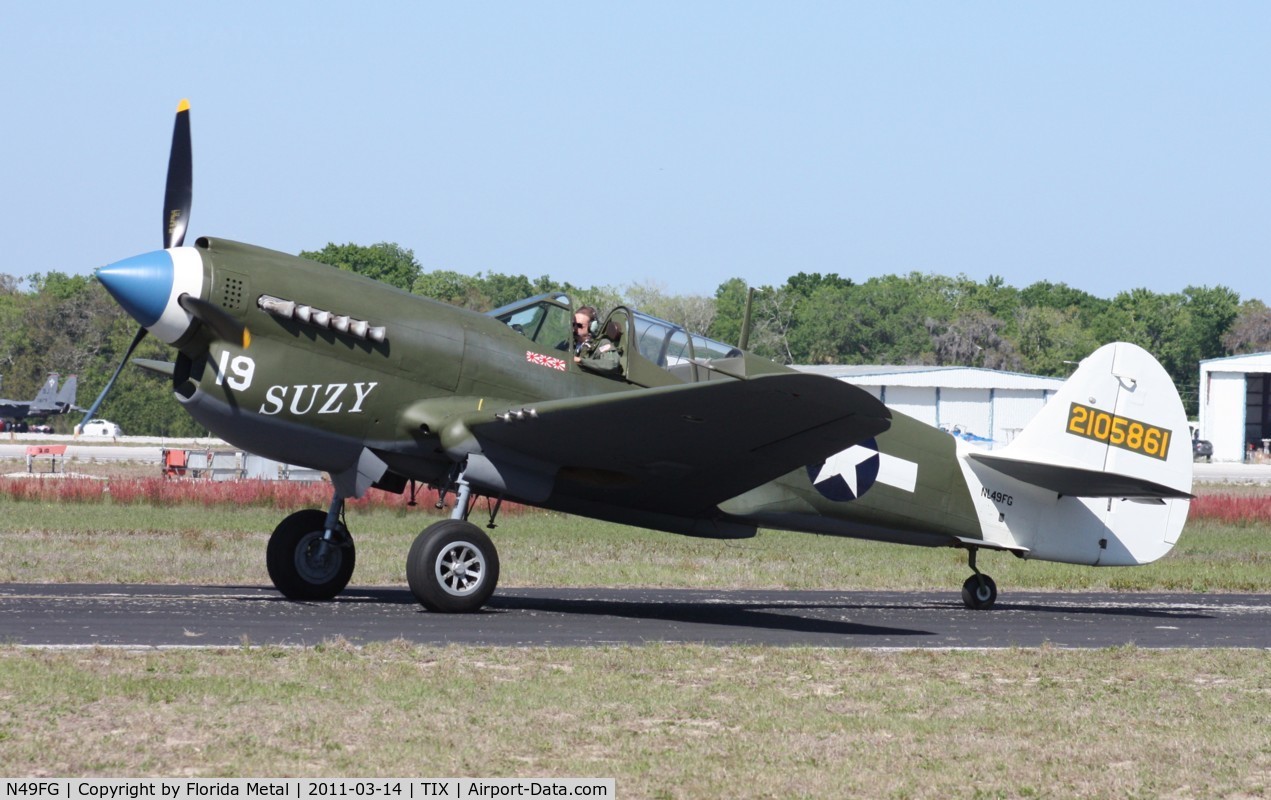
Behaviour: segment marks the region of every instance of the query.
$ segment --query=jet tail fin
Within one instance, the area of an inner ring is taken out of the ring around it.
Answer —
[[[45,382],[29,405],[29,413],[48,413],[54,410],[58,391],[59,375],[51,372]]]
[[[990,452],[969,454],[970,458],[1013,478],[1066,496],[1140,498],[1190,498],[1192,485],[1192,452],[1184,409],[1170,376],[1150,354],[1136,345],[1122,342],[1106,345],[1082,361],[1078,369],[1020,434],[1007,447]]]
[[[77,391],[77,375],[69,376],[56,396],[54,403],[60,413],[64,413],[76,407]]]

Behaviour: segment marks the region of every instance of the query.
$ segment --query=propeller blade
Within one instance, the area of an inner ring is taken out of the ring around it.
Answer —
[[[178,299],[178,304],[185,310],[203,323],[221,340],[239,345],[244,348],[249,347],[251,336],[246,326],[219,306],[188,294],[182,294]]]
[[[147,332],[145,327],[140,327],[123,357],[109,380],[98,396],[88,409],[80,423],[74,428],[77,434],[88,420],[93,419],[116,380],[118,378],[132,353],[145,336]]]
[[[173,132],[166,183],[163,216],[163,245],[165,250],[183,245],[189,219],[192,202],[192,150],[189,113],[190,105],[188,99],[182,99],[178,105]],[[94,417],[134,351],[147,333],[146,327],[142,325],[138,330],[123,357],[105,386],[87,411],[82,421],[75,429],[77,435],[84,423]],[[250,337],[245,328],[238,324],[235,335],[230,339],[241,338],[245,346]],[[225,315],[220,309],[213,307],[215,311]],[[200,315],[187,308],[193,314],[201,319]]]
[[[179,102],[175,121],[169,161],[164,204],[164,249],[182,246],[187,229],[192,201],[192,151],[189,114],[189,101],[184,99]]]
[[[168,378],[170,380],[174,380],[176,364],[172,362],[141,358],[136,358],[131,362],[136,366],[159,376]]]

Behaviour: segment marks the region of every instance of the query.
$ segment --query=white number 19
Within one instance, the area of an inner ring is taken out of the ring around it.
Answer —
[[[230,388],[236,391],[243,391],[250,387],[255,372],[255,362],[248,356],[238,356],[230,360],[228,350],[221,352],[217,373],[216,385],[227,383]],[[228,372],[233,374],[226,378]]]

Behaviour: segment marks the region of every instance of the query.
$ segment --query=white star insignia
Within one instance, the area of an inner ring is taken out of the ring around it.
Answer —
[[[858,444],[827,459],[813,483],[818,484],[837,476],[842,477],[854,497],[859,495],[857,484],[857,467],[871,458],[879,455],[878,451]]]

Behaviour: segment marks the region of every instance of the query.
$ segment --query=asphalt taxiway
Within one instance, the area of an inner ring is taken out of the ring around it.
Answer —
[[[339,638],[357,644],[400,639],[415,643],[511,646],[596,646],[655,642],[887,648],[989,648],[1051,646],[1095,649],[1127,645],[1151,648],[1271,647],[1271,595],[1229,594],[1053,593],[1004,592],[992,611],[971,611],[963,608],[957,593],[575,589],[500,589],[480,614],[446,615],[426,612],[405,589],[353,587],[331,602],[294,602],[267,587],[55,584],[0,584],[0,643],[9,645],[155,647],[268,645],[311,646]]]

